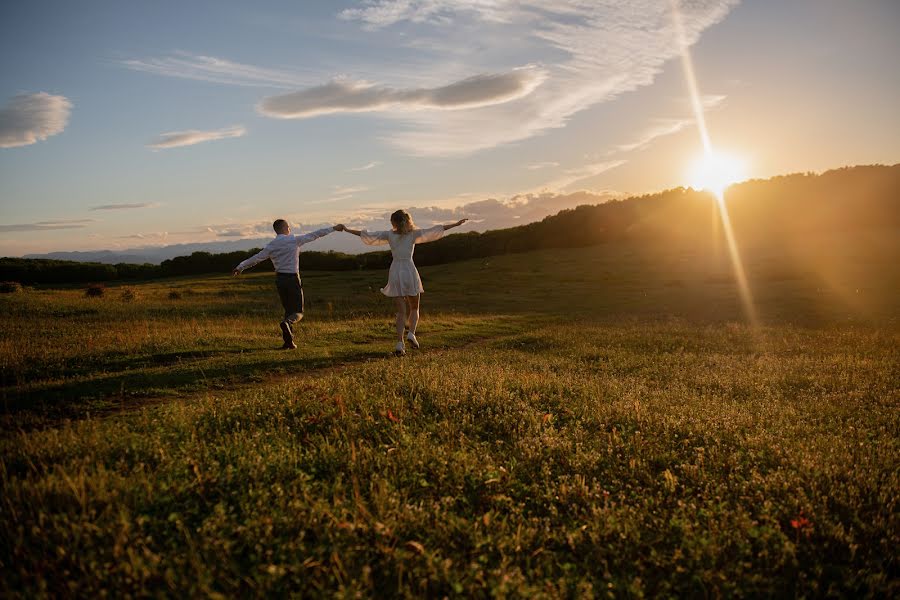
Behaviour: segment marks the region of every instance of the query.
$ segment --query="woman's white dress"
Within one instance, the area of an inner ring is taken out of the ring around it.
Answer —
[[[444,233],[444,225],[438,225],[427,229],[417,229],[404,234],[399,234],[393,231],[371,232],[361,230],[360,235],[363,242],[368,245],[390,245],[393,260],[390,266],[388,284],[380,291],[385,295],[390,297],[407,296],[416,296],[424,291],[420,277],[413,261],[414,244],[434,241],[442,237]]]

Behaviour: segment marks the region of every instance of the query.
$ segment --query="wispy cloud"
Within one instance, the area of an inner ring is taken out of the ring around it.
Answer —
[[[196,130],[189,130],[165,133],[159,135],[157,139],[146,146],[152,149],[164,149],[188,146],[210,141],[230,138],[243,137],[246,133],[246,129],[242,126],[233,127],[217,130],[206,131]]]
[[[311,205],[323,204],[337,202],[350,199],[360,192],[368,191],[370,188],[366,186],[340,186],[338,185],[333,187],[332,194],[327,198],[320,200],[316,200],[305,203]]]
[[[160,205],[157,203],[120,203],[118,204],[109,204],[94,206],[89,209],[92,211],[121,210],[132,209],[151,208],[155,208]]]
[[[613,192],[593,193],[582,191],[567,194],[545,191],[538,193],[520,194],[504,199],[493,197],[446,206],[416,206],[406,208],[419,226],[426,227],[436,223],[446,223],[462,218],[467,218],[471,221],[466,227],[483,231],[514,226],[537,221],[563,210],[586,204],[599,204],[619,196]],[[394,209],[373,208],[369,210],[359,212],[347,220],[348,225],[375,230],[383,229],[389,226],[389,216]]]
[[[292,89],[310,84],[310,76],[293,71],[274,69],[236,62],[226,59],[183,52],[177,52],[171,55],[155,58],[133,59],[119,61],[122,65],[132,70],[164,76],[231,85],[257,87]]]
[[[372,161],[364,165],[357,167],[348,169],[349,172],[358,172],[370,170],[382,164],[381,161]]]
[[[165,243],[169,237],[169,232],[162,231],[164,232],[159,232],[139,233],[117,236],[117,239],[128,239],[139,240],[151,243]]]
[[[545,72],[537,67],[523,67],[505,73],[476,75],[441,87],[410,89],[399,89],[346,79],[334,80],[326,84],[263,99],[258,106],[259,113],[271,117],[289,119],[305,118],[328,114],[348,112],[366,112],[392,109],[403,110],[440,109],[445,110],[473,108],[505,103],[530,94],[544,80]]]
[[[215,235],[216,237],[237,238],[256,238],[267,235],[274,235],[271,222],[258,221],[258,222],[246,224],[238,224],[210,225],[205,228],[205,232]]]
[[[677,133],[695,124],[694,117],[683,117],[679,118],[661,118],[655,120],[633,140],[615,147],[614,152],[629,152],[643,149],[659,138]],[[721,95],[702,97],[701,102],[705,111],[712,110],[722,105],[727,96]]]
[[[574,184],[583,180],[596,176],[625,164],[626,160],[619,159],[587,164],[574,168],[566,169],[561,176],[545,183],[538,187],[542,190],[559,191],[565,190]]]
[[[340,13],[344,19],[360,22],[366,30],[400,26],[404,35],[426,41],[429,36],[456,43],[460,53],[455,59],[469,68],[479,68],[492,45],[515,39],[523,55],[539,57],[547,79],[530,94],[503,104],[439,114],[427,111],[391,114],[405,124],[404,130],[390,134],[387,140],[406,152],[417,155],[458,155],[526,139],[552,128],[563,127],[571,116],[593,105],[610,100],[626,92],[651,84],[667,62],[679,56],[680,46],[669,2],[657,0],[635,0],[631,2],[587,2],[583,0],[378,0]],[[739,0],[694,0],[678,3],[685,40],[690,47],[706,29],[723,20]]]
[[[389,26],[405,20],[415,23],[429,23],[443,25],[451,25],[453,12],[470,11],[486,21],[507,22],[510,14],[508,9],[512,7],[513,1],[507,0],[368,0],[364,8],[345,9],[339,14],[342,19],[363,21],[370,30]]]
[[[55,95],[42,92],[31,94],[21,94],[13,97],[7,106],[0,109],[0,148],[9,148],[30,145],[62,132],[67,125],[71,110],[72,104],[65,96]]]
[[[559,167],[560,163],[553,161],[546,161],[544,162],[535,163],[527,165],[527,169],[532,170],[539,170],[547,168]]]
[[[49,220],[30,223],[0,225],[0,232],[7,233],[22,232],[47,231],[69,229],[78,229],[85,228],[90,223],[97,222],[93,219],[64,219],[60,220]]]

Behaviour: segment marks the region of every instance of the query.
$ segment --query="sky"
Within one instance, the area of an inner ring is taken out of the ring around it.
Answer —
[[[688,51],[713,148],[740,158],[750,178],[851,165],[900,162],[900,68],[900,2],[889,0],[640,0],[625,2],[581,0],[402,0],[239,2],[224,1],[82,2],[0,2],[0,257],[52,251],[110,249],[269,237],[273,220],[284,216],[300,231],[338,222],[374,229],[387,229],[387,213],[406,207],[421,226],[468,216],[465,229],[483,230],[527,222],[584,202],[584,190],[598,201],[687,185],[690,165],[703,153],[681,57]],[[336,233],[316,245],[341,235],[344,250],[358,239]]]

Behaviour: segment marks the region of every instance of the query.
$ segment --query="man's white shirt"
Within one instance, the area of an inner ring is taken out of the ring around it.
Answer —
[[[310,233],[297,236],[290,234],[279,234],[257,254],[243,261],[235,268],[240,272],[255,265],[267,259],[272,259],[276,272],[281,273],[293,274],[299,272],[299,247],[335,231],[333,227],[328,227]]]

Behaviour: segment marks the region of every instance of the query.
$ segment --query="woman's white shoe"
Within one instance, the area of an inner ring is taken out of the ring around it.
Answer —
[[[419,349],[420,346],[415,335],[411,332],[408,332],[406,338],[409,343],[410,343],[411,347],[415,349]]]
[[[405,350],[404,345],[402,341],[398,342],[395,347],[394,354],[398,356],[402,356],[406,354]]]

